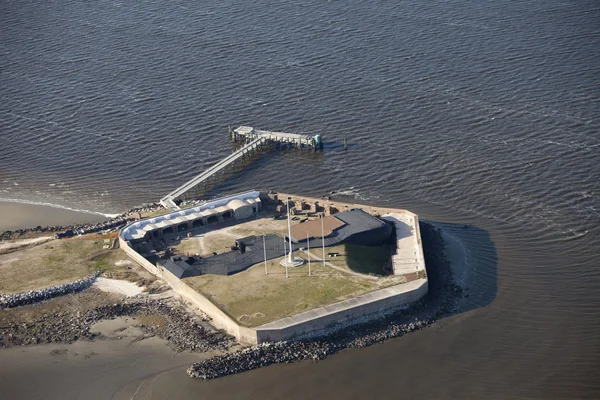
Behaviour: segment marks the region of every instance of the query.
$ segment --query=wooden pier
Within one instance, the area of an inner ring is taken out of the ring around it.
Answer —
[[[314,136],[301,134],[266,131],[246,126],[241,126],[233,130],[230,130],[231,140],[235,142],[242,142],[245,144],[239,149],[225,158],[163,197],[160,202],[164,207],[172,211],[180,210],[179,206],[175,203],[176,199],[234,163],[248,155],[261,151],[270,149],[272,144],[275,144],[316,151],[318,149],[322,149],[323,145],[319,135]]]
[[[291,133],[268,131],[256,129],[248,126],[240,126],[230,132],[233,141],[248,140],[252,140],[258,138],[264,138],[269,142],[291,145],[295,147],[313,150],[322,149],[322,145],[319,134],[315,136],[311,135]]]

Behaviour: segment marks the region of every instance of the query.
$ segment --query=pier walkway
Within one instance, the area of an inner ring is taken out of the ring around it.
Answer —
[[[164,207],[172,211],[176,211],[180,210],[179,206],[175,203],[175,199],[181,196],[185,193],[229,166],[246,155],[258,151],[263,148],[265,148],[267,144],[276,143],[287,145],[292,145],[298,148],[307,148],[315,150],[318,146],[322,150],[322,143],[319,135],[315,136],[310,135],[259,130],[248,126],[242,126],[230,131],[232,141],[245,141],[244,146],[171,192],[162,198],[160,202]]]
[[[224,169],[246,154],[257,149],[262,144],[266,142],[265,137],[258,137],[245,145],[241,148],[228,156],[211,167],[207,170],[193,178],[173,191],[168,194],[159,201],[164,207],[174,211],[180,210],[173,200],[204,181],[205,181],[218,172]]]

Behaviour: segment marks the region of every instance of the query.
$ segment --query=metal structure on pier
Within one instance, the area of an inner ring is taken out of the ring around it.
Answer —
[[[271,148],[273,144],[315,151],[319,149],[323,150],[323,145],[320,135],[311,135],[268,131],[256,129],[248,126],[242,126],[230,131],[231,140],[235,142],[243,142],[243,146],[239,149],[222,160],[218,162],[205,171],[191,179],[162,198],[160,202],[164,207],[172,211],[181,210],[175,201],[178,198],[201,183],[205,182],[214,175],[223,170],[237,161],[260,151],[265,151]]]

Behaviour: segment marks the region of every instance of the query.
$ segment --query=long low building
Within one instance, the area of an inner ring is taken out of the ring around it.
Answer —
[[[202,205],[156,217],[135,222],[124,228],[121,232],[121,237],[125,240],[130,242],[134,249],[137,245],[153,238],[161,238],[165,235],[176,233],[183,233],[212,224],[232,219],[240,220],[251,217],[263,209],[259,191],[252,191],[219,199]]]

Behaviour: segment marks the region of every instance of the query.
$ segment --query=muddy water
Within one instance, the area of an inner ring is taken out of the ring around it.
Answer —
[[[260,188],[318,196],[331,192],[353,201],[411,209],[426,219],[438,221],[455,248],[453,257],[465,258],[460,277],[468,291],[463,311],[426,330],[367,349],[348,351],[322,362],[271,367],[212,382],[188,381],[178,370],[166,371],[141,386],[156,398],[216,397],[273,398],[396,398],[402,395],[411,398],[599,398],[600,271],[600,203],[599,10],[595,1],[514,1],[376,2],[204,2],[151,0],[138,5],[111,1],[58,3],[34,0],[4,3],[0,7],[0,141],[0,198],[35,202],[114,214],[143,202],[153,201],[232,151],[226,127],[247,124],[266,129],[323,134],[326,144],[324,153],[277,152],[244,166],[214,188],[212,194]],[[138,383],[138,376],[106,365],[88,373],[126,386]],[[23,359],[21,375],[1,375],[20,385],[22,397],[36,388],[19,378],[26,370],[44,376],[51,369]],[[45,393],[60,397],[60,384],[71,375],[56,372]]]

